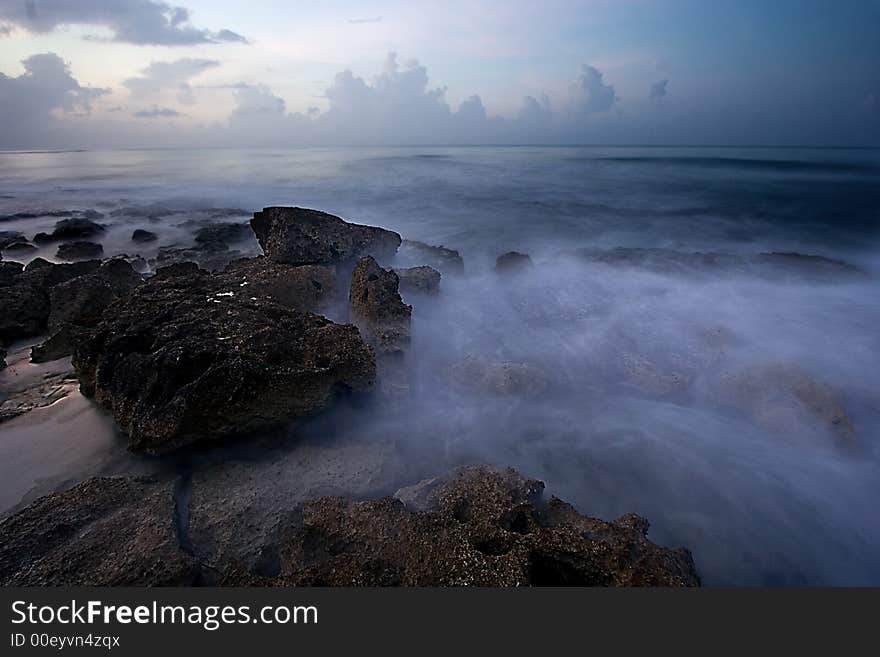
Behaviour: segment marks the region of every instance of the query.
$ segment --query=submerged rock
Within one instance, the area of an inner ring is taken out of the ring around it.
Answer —
[[[83,393],[108,409],[128,438],[131,450],[159,453],[201,440],[212,440],[274,427],[325,408],[341,390],[366,390],[375,379],[375,357],[354,326],[336,324],[322,317],[293,310],[266,297],[253,297],[245,288],[226,289],[223,279],[184,265],[173,271],[159,270],[156,276],[136,288],[127,299],[116,304],[87,340],[76,347],[73,360]]]
[[[545,391],[549,386],[549,378],[543,370],[533,365],[515,362],[493,362],[472,358],[468,358],[449,367],[449,376],[453,383],[462,388],[477,392],[498,395],[537,395]]]
[[[377,227],[349,223],[336,216],[315,210],[293,207],[268,207],[254,214],[251,226],[266,256],[274,261],[294,265],[320,264],[327,265],[352,262],[360,256],[370,255],[380,260],[390,259],[394,255],[401,243],[400,234]]]
[[[100,258],[103,254],[103,246],[97,243],[86,241],[63,242],[57,249],[56,257],[63,260],[86,260]]]
[[[458,251],[441,246],[434,246],[415,240],[403,240],[397,253],[395,264],[401,267],[413,267],[427,265],[437,270],[443,274],[459,275],[464,273],[464,262]]]
[[[430,266],[418,266],[420,267],[402,268],[395,268],[393,271],[399,276],[399,287],[401,292],[408,293],[435,295],[439,293],[439,288],[441,277],[441,273]]]
[[[144,229],[137,229],[132,232],[131,240],[138,243],[147,243],[156,241],[159,237],[154,233]]]
[[[495,271],[501,273],[512,273],[525,271],[533,268],[533,263],[529,255],[514,251],[502,254],[496,258]]]
[[[349,295],[349,307],[351,319],[361,330],[365,337],[381,354],[403,353],[408,348],[410,340],[411,306],[405,304],[399,295],[399,277],[393,270],[381,268],[373,257],[365,256],[359,260],[354,270]]]

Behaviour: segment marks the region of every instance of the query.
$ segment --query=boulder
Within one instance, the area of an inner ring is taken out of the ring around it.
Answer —
[[[76,217],[58,221],[55,225],[53,232],[51,236],[54,241],[77,240],[82,240],[100,235],[105,231],[105,227],[88,218],[82,217]]]
[[[369,343],[381,354],[403,353],[408,347],[410,340],[411,307],[403,302],[399,293],[399,277],[393,270],[381,268],[372,256],[366,256],[359,259],[352,275],[349,297],[350,318],[358,327]]]
[[[359,256],[370,255],[380,260],[391,259],[402,242],[397,233],[376,227],[348,223],[339,217],[319,211],[295,207],[268,207],[254,214],[251,226],[266,256],[274,261],[294,265],[320,264],[329,265],[354,262]]]
[[[404,267],[410,267],[427,265],[439,271],[443,274],[458,275],[465,273],[463,260],[458,251],[441,246],[434,246],[415,240],[403,240],[397,253],[395,264]]]
[[[252,296],[269,297],[282,305],[302,311],[324,309],[336,298],[336,267],[325,265],[308,265],[296,266],[274,262],[263,256],[253,258],[245,258],[233,261],[224,270],[222,278],[230,288]]]
[[[452,382],[459,387],[476,392],[502,396],[515,395],[529,396],[541,394],[549,387],[549,378],[543,370],[535,366],[517,362],[493,362],[472,358],[468,358],[449,367],[449,376]]]
[[[157,454],[188,444],[269,429],[326,408],[340,392],[366,390],[375,378],[375,357],[354,326],[336,324],[322,317],[294,310],[266,297],[256,297],[241,288],[231,289],[223,278],[213,276],[191,265],[163,271],[135,289],[128,298],[115,304],[87,340],[76,346],[73,361],[83,393],[109,410],[129,440],[130,449]]]
[[[86,241],[63,242],[58,248],[56,255],[57,258],[64,260],[76,261],[81,260],[87,260],[99,258],[103,255],[103,246],[97,243]]]
[[[514,251],[510,251],[497,257],[495,267],[495,271],[501,273],[513,273],[525,271],[533,268],[533,263],[529,255]]]
[[[159,237],[154,233],[144,229],[137,229],[132,232],[131,240],[138,243],[147,243],[156,241]]]
[[[398,276],[400,290],[405,293],[436,295],[439,293],[439,288],[441,277],[441,273],[430,266],[418,266],[420,267],[402,268],[395,268],[394,271]]]
[[[543,482],[526,478],[510,468],[472,467],[398,491],[396,497],[357,502],[340,498],[323,498],[303,504],[300,519],[281,543],[279,584],[300,586],[698,586],[700,582],[688,549],[659,547],[647,539],[648,521],[631,514],[610,523],[581,515],[568,504],[557,499],[542,500]]]

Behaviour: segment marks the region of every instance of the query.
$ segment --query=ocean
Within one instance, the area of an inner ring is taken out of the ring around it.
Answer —
[[[880,332],[880,149],[513,147],[364,148],[160,150],[0,153],[0,231],[49,232],[62,211],[95,210],[109,227],[103,241],[105,256],[124,254],[154,258],[161,247],[190,245],[194,222],[242,222],[263,206],[292,205],[320,209],[357,223],[383,226],[412,239],[459,250],[465,262],[465,276],[443,278],[439,297],[413,303],[412,398],[394,412],[368,404],[331,411],[293,432],[314,441],[338,433],[394,440],[415,478],[469,461],[509,465],[545,482],[548,490],[585,514],[610,520],[631,511],[649,518],[654,542],[689,547],[706,585],[880,585]],[[41,423],[20,418],[0,425],[3,509],[95,474],[125,472],[146,466],[126,453],[107,418],[82,399],[67,399],[67,410]],[[466,360],[528,364],[547,384],[534,394],[500,395],[459,386],[446,375],[451,365]],[[510,250],[529,254],[535,267],[514,277],[494,272],[495,257]],[[129,238],[136,227],[156,232],[157,242],[136,247]],[[254,239],[235,246],[243,256],[260,252]],[[8,261],[55,254],[48,246],[23,258],[3,254]]]

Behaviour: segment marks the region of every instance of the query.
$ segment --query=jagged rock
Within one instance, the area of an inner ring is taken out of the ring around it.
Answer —
[[[443,274],[458,275],[465,273],[463,260],[458,251],[441,246],[434,246],[415,240],[403,240],[397,253],[395,264],[402,267],[412,267],[426,265],[434,268]]]
[[[337,498],[323,498],[303,504],[301,518],[283,541],[280,556],[281,576],[273,581],[287,585],[376,586],[564,586],[695,586],[700,584],[690,553],[684,548],[669,549],[652,544],[646,537],[648,521],[631,514],[610,523],[579,515],[573,507],[553,497],[545,504],[541,498],[544,483],[524,477],[515,471],[486,467],[473,467],[399,491],[396,498],[358,502]]]
[[[295,265],[318,264],[328,265],[353,262],[359,256],[370,255],[380,260],[391,259],[402,242],[397,233],[380,228],[349,223],[336,216],[319,211],[295,207],[269,207],[253,214],[251,226],[266,256],[274,261]]]
[[[462,388],[484,393],[499,395],[539,395],[549,387],[549,379],[543,370],[535,366],[524,363],[512,362],[491,362],[473,358],[468,358],[449,367],[449,375],[452,382]]]
[[[101,264],[97,261],[88,261],[70,264],[55,265],[41,258],[32,261],[11,280],[9,285],[3,287],[0,296],[0,344],[7,345],[16,340],[40,334],[45,330],[50,312],[50,291],[54,286],[93,270]]]
[[[73,359],[83,393],[110,410],[133,450],[160,453],[201,440],[212,440],[267,429],[325,408],[341,390],[366,390],[375,378],[375,357],[354,326],[337,324],[316,315],[295,311],[265,297],[252,299],[250,293],[226,288],[222,278],[187,267],[158,273],[113,307],[89,338],[77,346]]]
[[[138,243],[147,243],[156,241],[159,237],[154,233],[144,229],[135,229],[132,234],[131,240]]]
[[[55,286],[50,292],[50,313],[47,324],[49,339],[31,350],[31,362],[44,362],[57,359],[71,354],[74,345],[86,336],[100,321],[104,310],[112,303],[128,295],[135,286],[141,283],[142,279],[125,260],[116,258],[104,262],[95,270]]]
[[[94,478],[64,492],[47,495],[0,523],[0,583],[5,586],[57,586],[62,585],[119,586],[193,585],[197,583],[200,569],[197,560],[180,547],[177,536],[173,481],[143,478]]]
[[[228,244],[234,242],[239,242],[251,238],[253,234],[248,223],[213,223],[203,227],[196,231],[194,239],[197,244],[207,245]]]
[[[336,298],[336,267],[324,265],[308,265],[296,266],[273,262],[264,256],[259,257],[241,259],[231,262],[224,271],[222,277],[230,289],[239,290],[244,294],[254,296],[267,296],[281,304],[299,310],[316,310],[324,308]]]
[[[56,223],[51,237],[56,241],[71,240],[82,240],[100,235],[105,231],[105,227],[88,218],[82,217],[64,219]]]
[[[372,256],[366,256],[359,259],[353,273],[349,296],[349,307],[351,319],[361,330],[366,339],[381,353],[387,354],[404,352],[408,348],[410,339],[411,308],[402,301],[398,290],[399,280],[398,276],[394,271],[381,268]]]
[[[57,249],[56,257],[63,260],[87,260],[99,258],[103,255],[103,246],[97,243],[85,241],[64,242]]]
[[[533,268],[533,263],[531,259],[527,254],[512,251],[503,254],[497,257],[495,266],[495,270],[500,273],[508,273],[521,272]]]
[[[418,266],[420,267],[402,268],[395,268],[394,271],[399,277],[399,287],[402,292],[427,294],[434,295],[438,294],[441,277],[441,273],[429,266]]]

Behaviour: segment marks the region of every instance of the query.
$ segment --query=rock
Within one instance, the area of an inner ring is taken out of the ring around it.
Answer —
[[[0,405],[0,423],[7,421],[36,409],[49,406],[75,392],[77,385],[76,379],[69,370],[46,374],[36,383],[31,382],[26,385],[14,385],[8,389],[4,390],[5,398]],[[17,377],[14,383],[18,384],[19,379],[25,377]]]
[[[183,271],[163,271],[135,289],[128,298],[114,305],[89,338],[75,348],[73,361],[83,392],[109,410],[128,439],[131,450],[159,453],[202,440],[214,440],[276,427],[327,407],[339,392],[365,390],[375,381],[375,357],[354,326],[336,324],[322,317],[293,310],[267,298],[251,298],[250,293],[223,287],[223,278],[182,266]]]
[[[77,240],[82,240],[100,235],[105,231],[105,227],[88,218],[80,217],[76,218],[64,219],[56,223],[53,232],[51,236],[54,241]]]
[[[0,344],[7,345],[16,340],[40,334],[45,330],[51,309],[49,293],[54,286],[93,270],[101,264],[97,261],[88,261],[71,264],[56,265],[38,257],[13,276],[10,284],[2,288],[0,296]],[[2,270],[9,271],[4,266]]]
[[[60,217],[68,217],[92,220],[103,218],[103,214],[92,209],[85,210],[38,210],[21,212],[9,215],[4,215],[0,216],[0,222],[27,219],[47,217],[59,218]]]
[[[624,382],[635,387],[644,394],[661,397],[678,393],[688,388],[691,382],[691,377],[684,372],[666,369],[659,366],[647,357],[634,352],[623,351],[618,354],[619,360],[615,365]]]
[[[410,267],[428,265],[444,274],[459,275],[464,273],[464,264],[459,252],[442,246],[433,246],[416,240],[403,240],[394,263],[402,267]]]
[[[6,348],[0,345],[0,370],[6,368],[7,364],[5,359],[7,354]]]
[[[46,246],[55,242],[56,241],[51,235],[44,232],[37,232],[33,238],[33,242],[37,245],[41,247]]]
[[[468,358],[449,367],[449,376],[453,383],[462,388],[478,392],[504,396],[509,395],[533,396],[543,393],[549,386],[549,379],[543,370],[535,366],[524,363],[510,362],[491,362],[472,358]]]
[[[6,246],[5,249],[7,254],[13,256],[26,256],[38,250],[36,246],[25,241],[17,241]]]
[[[397,497],[358,502],[337,498],[324,498],[304,503],[299,520],[283,540],[280,553],[280,576],[269,583],[300,586],[698,586],[700,582],[689,551],[682,548],[669,549],[655,545],[646,538],[648,521],[631,514],[610,523],[579,515],[574,508],[558,499],[542,500],[543,482],[525,478],[514,470],[472,466],[398,492]]]
[[[183,549],[178,542],[175,520],[175,495],[172,481],[143,478],[93,478],[67,491],[45,496],[0,523],[0,583],[5,586],[133,586],[192,585],[197,583],[200,570],[197,560]]]
[[[101,257],[103,253],[103,247],[101,244],[85,241],[63,242],[57,250],[56,257],[63,260],[88,260]]]
[[[104,310],[112,303],[127,296],[143,280],[125,260],[116,258],[104,262],[95,270],[55,286],[50,292],[50,314],[46,325],[51,338],[31,350],[31,362],[44,362],[70,355],[74,345],[82,339],[100,322]]]
[[[233,260],[240,258],[244,255],[240,251],[230,250],[225,244],[212,244],[208,245],[198,245],[194,247],[177,247],[171,246],[159,248],[156,258],[152,261],[155,267],[159,268],[180,263],[193,262],[210,271],[221,271]]]
[[[418,266],[420,267],[402,268],[395,268],[394,271],[398,276],[400,290],[405,293],[410,293],[434,295],[438,294],[441,277],[440,272],[429,266]]]
[[[15,262],[6,262],[0,261],[0,288],[4,288],[13,284],[24,269],[24,267],[21,263]]]
[[[4,250],[14,244],[25,241],[24,237],[19,231],[0,231],[0,250]]]
[[[370,255],[380,260],[391,259],[402,242],[397,233],[376,227],[348,223],[340,218],[323,212],[295,207],[268,207],[254,214],[251,226],[266,256],[274,261],[294,265],[318,264],[329,265],[354,262],[359,256]]]
[[[239,290],[246,295],[262,297],[269,297],[282,305],[302,311],[323,309],[335,300],[336,290],[336,267],[324,265],[310,265],[296,266],[273,262],[264,256],[241,259],[229,263],[221,276],[231,290]]]
[[[533,268],[533,263],[531,259],[527,254],[511,251],[497,257],[495,267],[495,271],[501,273],[510,273],[521,272]]]
[[[154,233],[144,229],[137,229],[132,232],[131,240],[138,243],[147,243],[156,241],[159,237]]]
[[[253,234],[248,223],[213,223],[205,226],[196,231],[194,239],[197,244],[226,244],[243,241],[252,238]]]
[[[351,320],[358,326],[367,341],[382,354],[402,353],[408,348],[410,340],[411,307],[403,303],[398,290],[399,280],[398,276],[393,270],[381,268],[372,256],[366,256],[359,259],[353,273],[349,296],[349,307]]]

